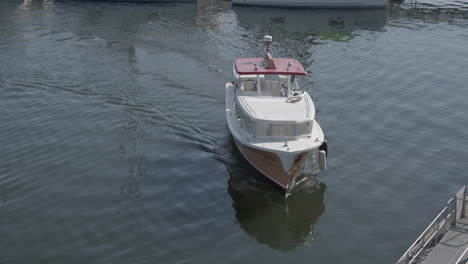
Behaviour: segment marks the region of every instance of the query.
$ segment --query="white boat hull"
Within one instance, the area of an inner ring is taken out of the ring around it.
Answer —
[[[260,6],[283,7],[298,7],[321,8],[382,8],[388,6],[388,0],[232,0],[232,5],[241,5]]]

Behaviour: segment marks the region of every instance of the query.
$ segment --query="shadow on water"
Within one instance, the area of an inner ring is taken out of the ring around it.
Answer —
[[[311,241],[316,233],[314,227],[320,216],[325,212],[324,196],[326,189],[325,183],[318,182],[315,177],[311,177],[306,181],[286,199],[283,192],[278,191],[271,183],[266,180],[249,166],[237,149],[232,149],[233,163],[229,168],[230,177],[228,181],[228,192],[232,199],[232,205],[235,210],[237,220],[241,228],[260,243],[280,251],[286,252],[306,244]]]

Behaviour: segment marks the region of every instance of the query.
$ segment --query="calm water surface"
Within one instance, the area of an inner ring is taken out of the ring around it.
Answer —
[[[394,263],[458,188],[468,181],[468,1],[425,1],[396,2],[386,10],[292,10],[230,7],[229,2],[186,4],[124,4],[72,1],[2,0],[0,7],[0,263],[81,263]],[[328,136],[330,152],[327,171],[311,177],[286,200],[248,165],[234,147],[226,125],[224,110],[224,84],[232,79],[232,60],[237,57],[259,56],[264,48],[260,40],[266,34],[273,34],[272,56],[296,57],[310,71],[308,90],[315,99],[320,122]]]

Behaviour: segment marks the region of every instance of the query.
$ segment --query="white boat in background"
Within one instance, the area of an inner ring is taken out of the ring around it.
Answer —
[[[382,8],[387,6],[389,0],[232,0],[232,4],[235,5],[263,6],[278,7],[296,7],[319,8]]]
[[[315,119],[315,108],[312,99],[304,89],[305,78],[307,74],[303,67],[297,60],[288,58],[272,58],[267,47],[271,41],[271,36],[265,36],[267,50],[265,58],[243,58],[234,60],[234,81],[226,84],[226,116],[229,129],[239,150],[248,161],[260,172],[287,192],[295,186],[297,177],[301,174],[307,158],[312,151],[318,159],[318,167],[323,170],[326,166],[326,155],[327,147],[323,131]]]

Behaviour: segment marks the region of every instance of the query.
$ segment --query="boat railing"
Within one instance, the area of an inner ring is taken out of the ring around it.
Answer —
[[[466,198],[468,194],[467,186],[464,186],[448,201],[446,205],[433,221],[429,225],[396,263],[397,264],[413,264],[421,262],[426,257],[428,253],[440,240],[447,231],[452,227],[456,225],[457,220],[463,217],[467,217],[465,208],[468,207],[468,201]]]

